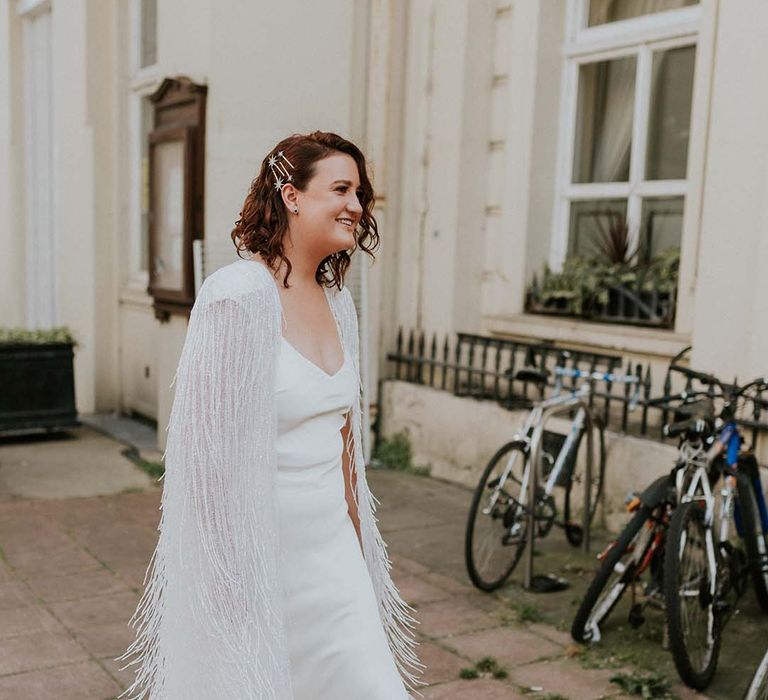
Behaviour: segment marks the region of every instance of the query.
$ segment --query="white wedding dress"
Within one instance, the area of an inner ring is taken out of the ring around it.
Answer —
[[[294,700],[404,700],[409,697],[394,662],[379,615],[373,587],[352,521],[347,512],[342,462],[344,414],[349,410],[359,391],[356,373],[346,350],[342,367],[332,376],[297,351],[286,339],[282,337],[276,375],[278,432],[276,441],[278,468],[277,485],[281,560],[290,667]]]

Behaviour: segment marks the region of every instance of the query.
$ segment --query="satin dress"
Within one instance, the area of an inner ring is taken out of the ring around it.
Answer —
[[[401,700],[409,697],[396,667],[378,611],[374,590],[354,527],[347,510],[342,463],[343,442],[341,432],[347,412],[360,393],[355,369],[345,350],[344,365],[332,375],[315,365],[282,337],[276,375],[277,424],[277,485],[281,556],[291,677],[294,700]]]

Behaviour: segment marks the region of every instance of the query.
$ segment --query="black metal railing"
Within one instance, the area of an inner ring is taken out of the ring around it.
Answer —
[[[387,378],[410,382],[450,392],[456,396],[495,401],[507,409],[525,408],[534,399],[543,398],[554,385],[554,366],[602,372],[634,374],[640,378],[640,395],[635,397],[636,388],[627,384],[616,385],[608,381],[595,381],[589,400],[591,406],[607,428],[627,433],[663,439],[662,427],[673,419],[670,409],[649,405],[649,399],[661,393],[668,395],[690,387],[691,380],[683,381],[667,372],[659,387],[655,386],[650,365],[631,364],[618,355],[598,353],[547,342],[532,342],[466,333],[446,334],[440,340],[437,335],[411,329],[406,335],[401,327],[398,333],[395,352],[386,354],[394,369]],[[752,440],[755,445],[759,434],[768,432],[768,424],[762,420],[761,402],[755,402],[752,414],[740,416],[739,423],[752,434]],[[533,367],[550,371],[547,386],[537,387],[531,383],[514,379],[515,371],[523,367]],[[580,380],[574,379],[566,381],[566,386],[576,387]],[[633,398],[637,400],[637,410],[629,411]]]

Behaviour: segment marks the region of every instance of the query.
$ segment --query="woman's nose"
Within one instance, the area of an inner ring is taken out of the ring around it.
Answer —
[[[347,203],[347,207],[350,212],[357,214],[362,214],[362,206],[356,194],[353,194],[349,199]]]

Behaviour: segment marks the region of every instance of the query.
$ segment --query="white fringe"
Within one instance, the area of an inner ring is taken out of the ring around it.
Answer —
[[[368,488],[364,455],[362,447],[362,395],[352,406],[352,427],[346,447],[352,474],[356,477],[356,501],[360,521],[364,555],[372,581],[378,603],[380,616],[384,625],[390,647],[406,687],[420,697],[416,687],[425,684],[418,679],[424,667],[416,655],[417,642],[414,636],[415,610],[402,599],[391,577],[391,566],[386,545],[379,531],[375,514],[378,501]],[[346,346],[354,362],[360,386],[358,321],[353,299],[347,287],[333,295]]]

